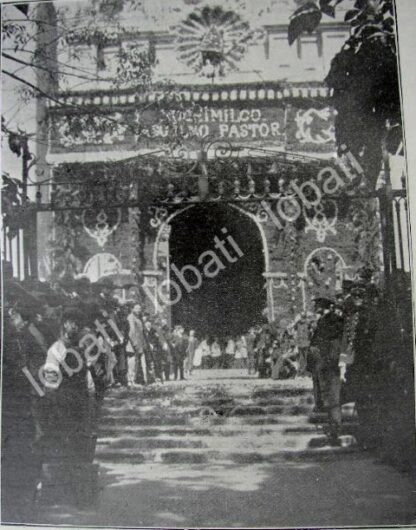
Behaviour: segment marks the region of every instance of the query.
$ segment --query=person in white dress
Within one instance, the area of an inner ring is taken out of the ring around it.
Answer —
[[[188,376],[189,376],[193,373],[192,372],[194,366],[194,358],[196,351],[198,343],[197,339],[195,335],[195,330],[191,329],[189,333],[187,350],[186,367],[186,371]]]
[[[204,365],[204,360],[211,356],[211,350],[209,346],[206,338],[197,346],[193,359],[193,364],[194,368],[200,368]]]
[[[235,340],[231,337],[229,337],[227,341],[226,347],[225,350],[225,367],[230,369],[233,365],[235,361],[236,345]]]
[[[243,335],[238,338],[236,345],[236,354],[235,352],[236,367],[241,369],[247,367],[247,363],[248,353],[246,341],[245,336]]]
[[[212,366],[212,368],[217,369],[221,368],[220,367],[221,363],[222,352],[220,344],[217,337],[216,337],[213,342],[211,346]]]

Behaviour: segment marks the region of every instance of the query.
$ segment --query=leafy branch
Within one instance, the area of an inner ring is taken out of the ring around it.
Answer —
[[[335,124],[336,138],[340,151],[347,149],[358,159],[364,169],[369,187],[374,188],[382,165],[383,155],[383,146],[387,146],[388,151],[395,155],[401,140],[401,134],[396,134],[401,125],[401,115],[393,0],[356,0],[352,8],[345,13],[345,20],[351,27],[351,34],[340,51],[332,60],[330,70],[325,81],[333,91],[333,103],[337,113]],[[294,12],[290,21],[288,37],[291,44],[305,32],[310,33],[316,30],[324,16],[335,17],[337,6],[346,0],[310,0]]]

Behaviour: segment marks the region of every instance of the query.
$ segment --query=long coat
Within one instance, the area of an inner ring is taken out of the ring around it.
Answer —
[[[142,321],[132,313],[130,313],[127,318],[129,325],[129,338],[131,346],[133,347],[136,353],[144,353],[146,344],[143,325]],[[131,350],[128,344],[128,351],[132,351]]]
[[[311,341],[312,351],[316,352],[317,356],[315,360],[323,369],[327,369],[337,371],[341,353],[341,347],[344,325],[343,318],[332,312],[328,312],[321,317],[318,321],[313,335]]]
[[[173,357],[177,362],[185,359],[187,354],[188,340],[186,336],[183,336],[173,335],[172,341],[173,349]]]

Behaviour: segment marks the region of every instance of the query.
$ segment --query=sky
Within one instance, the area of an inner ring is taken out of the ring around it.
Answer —
[[[1,115],[5,117],[7,127],[14,131],[22,130],[30,134],[36,131],[35,107],[35,102],[32,98],[28,102],[23,101],[20,95],[20,84],[6,75],[2,75],[1,102]],[[11,152],[8,146],[7,138],[2,137],[1,161],[2,170],[7,172],[15,178],[20,178],[22,165],[21,159]],[[35,76],[32,68],[22,67],[21,69],[16,67],[16,63],[3,57],[2,60],[2,69],[17,73],[17,75],[21,75],[30,82],[35,83]],[[17,24],[21,21],[25,21],[25,16],[15,7],[10,5],[6,6],[2,4],[2,17],[13,18]],[[23,60],[30,54],[16,53],[8,47],[7,42],[3,47],[3,52],[7,53]],[[27,45],[28,51],[34,51],[34,42]],[[35,152],[35,145],[33,141],[29,144],[30,151]]]

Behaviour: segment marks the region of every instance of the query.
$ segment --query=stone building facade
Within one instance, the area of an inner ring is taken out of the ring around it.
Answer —
[[[248,324],[245,314],[258,321],[264,314],[270,320],[309,309],[313,296],[334,296],[345,278],[352,278],[360,265],[368,264],[381,271],[378,212],[372,201],[341,201],[328,193],[351,184],[351,171],[335,161],[334,112],[324,78],[331,60],[350,34],[341,10],[337,19],[327,19],[314,34],[303,36],[290,47],[287,41],[288,20],[298,2],[290,0],[228,1],[218,5],[210,1],[177,0],[168,2],[146,1],[137,12],[123,11],[118,2],[108,2],[108,8],[115,10],[127,28],[122,36],[108,29],[104,43],[84,42],[74,29],[71,44],[87,62],[98,57],[100,72],[114,77],[113,58],[123,45],[151,51],[154,60],[152,86],[139,91],[135,85],[116,87],[109,82],[86,83],[83,87],[60,86],[59,103],[49,105],[51,147],[48,158],[53,174],[52,196],[84,208],[57,214],[52,222],[54,230],[74,220],[74,232],[82,249],[75,263],[75,274],[86,275],[93,281],[107,275],[128,286],[118,292],[122,298],[131,297],[137,281],[142,284],[141,293],[150,312],[163,312],[175,322],[214,303],[209,297],[197,303],[198,289],[189,291],[172,270],[172,260],[181,243],[179,231],[190,249],[195,238],[203,239],[203,228],[193,231],[196,218],[204,219],[221,235],[221,219],[241,228],[233,233],[239,245],[247,234],[246,253],[261,251],[261,260],[249,254],[243,266],[235,269],[239,281],[233,285],[233,268],[227,277],[235,299],[245,290],[238,305],[224,304],[238,313],[234,322]],[[180,313],[175,313],[173,281],[178,284],[186,299]],[[80,198],[86,182],[96,182],[88,208]],[[328,195],[315,201],[312,181],[321,190],[326,178]],[[49,257],[40,265],[44,276],[50,274],[53,264]],[[207,237],[199,251],[213,249],[213,240]],[[216,290],[216,312],[221,312],[220,291]],[[114,126],[107,128],[98,126],[102,117]],[[181,137],[175,145],[170,141],[173,130]],[[91,129],[91,115],[97,116],[97,127]],[[245,286],[246,270],[252,287]],[[181,267],[189,264],[182,254]],[[227,286],[220,287],[227,299]],[[247,311],[252,298],[254,311]],[[213,282],[220,282],[221,271]]]

